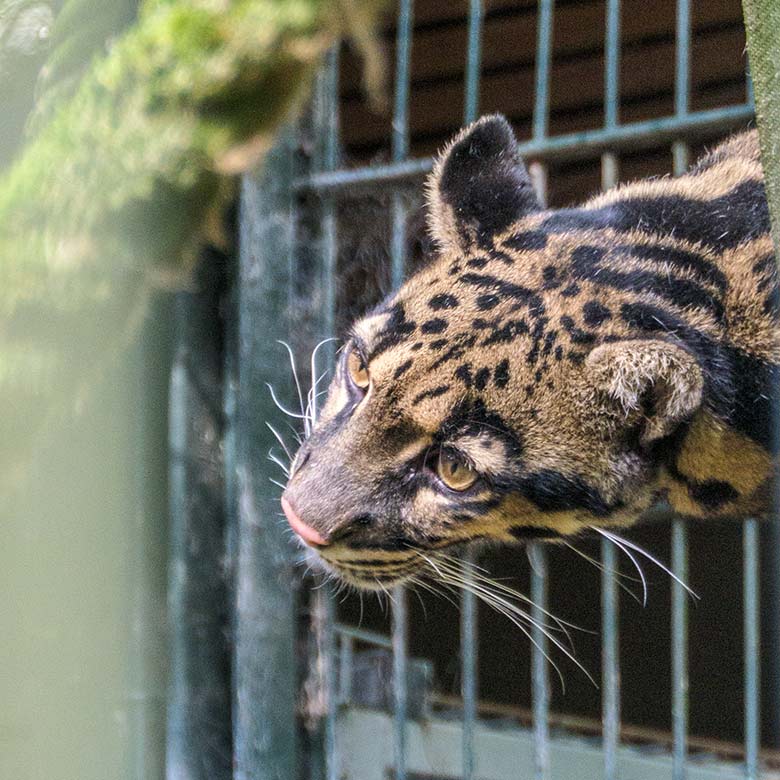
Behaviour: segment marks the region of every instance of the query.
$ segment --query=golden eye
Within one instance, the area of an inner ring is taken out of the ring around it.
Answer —
[[[462,459],[450,452],[446,451],[440,451],[437,464],[437,473],[446,486],[453,490],[459,491],[463,491],[472,486],[478,477],[478,473],[468,466]]]
[[[351,380],[355,386],[363,390],[367,389],[370,383],[370,377],[368,369],[364,360],[357,351],[353,349],[349,354],[347,360],[347,369]]]

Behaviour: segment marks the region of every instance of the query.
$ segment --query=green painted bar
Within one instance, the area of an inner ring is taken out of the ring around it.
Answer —
[[[536,142],[540,143],[547,138],[549,119],[549,107],[550,79],[552,67],[552,47],[554,8],[554,0],[540,0],[537,15],[537,35],[535,81],[535,98],[533,116],[533,137]]]
[[[617,574],[618,568],[616,549],[610,540],[604,538],[602,542],[602,552],[601,559],[603,567],[602,580],[602,702],[604,769],[604,780],[617,780],[619,776],[618,771],[618,751],[620,732],[620,683]]]
[[[478,616],[477,598],[467,586],[461,590],[460,642],[461,650],[461,690],[463,705],[462,766],[462,780],[472,780],[476,767],[475,742],[475,730],[477,715],[478,689],[478,652],[477,648]],[[480,83],[482,31],[484,12],[482,0],[470,0],[469,9],[463,121],[466,126],[478,117]],[[464,554],[463,578],[466,583],[471,583],[473,579],[472,567],[476,564],[476,554],[470,550]]]
[[[759,529],[757,519],[750,518],[744,521],[743,530],[743,603],[744,617],[744,731],[745,753],[745,780],[759,780],[760,722],[760,612],[759,585]]]
[[[547,565],[546,552],[538,545],[533,545],[528,553],[531,562],[532,616],[536,622],[532,629],[532,658],[531,663],[534,742],[534,780],[547,780],[550,772],[549,751],[549,709],[550,697],[548,668],[549,644],[546,634],[540,627],[547,621]],[[552,50],[554,15],[554,0],[540,0],[537,11],[535,85],[532,131],[535,142],[543,143],[547,137],[549,121],[550,80],[552,69]],[[530,172],[541,203],[546,203],[546,168],[538,163],[533,163]]]
[[[196,291],[177,293],[174,309],[175,352],[169,391],[169,467],[170,557],[168,573],[168,599],[170,618],[170,678],[167,707],[166,763],[168,777],[185,777],[189,780],[227,780],[232,777],[231,745],[230,674],[227,615],[229,596],[225,569],[226,545],[224,482],[220,444],[223,430],[220,397],[222,377],[220,334],[212,325],[218,318],[221,285],[216,278],[201,279]]]
[[[312,597],[319,643],[318,652],[322,655],[321,680],[326,707],[322,737],[326,780],[338,780],[340,762],[336,737],[336,725],[338,706],[335,684],[337,659],[335,629],[336,609],[331,586],[324,579]],[[314,162],[316,171],[333,171],[339,163],[339,46],[335,45],[326,56],[324,66],[319,76],[315,97],[315,123],[320,143]],[[336,204],[328,192],[324,192],[321,203],[321,223],[320,282],[323,293],[321,313],[321,338],[330,339],[335,335],[338,239]],[[323,344],[322,355],[328,370],[332,369],[335,358],[335,342],[331,340]],[[314,418],[317,413],[315,400]]]
[[[234,474],[233,502],[228,509],[234,518],[236,539],[235,561],[233,689],[234,780],[293,780],[296,774],[296,721],[295,704],[297,695],[295,639],[296,585],[292,548],[285,529],[278,521],[278,495],[268,478],[279,478],[277,467],[266,458],[275,441],[264,422],[278,420],[279,414],[269,394],[261,391],[267,381],[275,386],[279,395],[286,399],[290,376],[274,339],[286,337],[293,240],[293,203],[289,185],[292,179],[292,147],[289,138],[267,157],[263,173],[242,180],[237,285],[237,327],[235,343],[235,406],[233,420],[232,451],[226,452],[226,471]]]
[[[392,628],[394,719],[394,730],[393,751],[395,772],[394,780],[406,780],[406,770],[408,687],[408,613],[406,589],[401,586],[397,586],[393,589]]]
[[[394,102],[392,126],[392,160],[399,161],[407,159],[409,146],[408,121],[408,111],[412,38],[413,34],[413,0],[400,0],[396,38],[396,61]]]
[[[481,62],[482,34],[484,15],[483,0],[469,0],[468,37],[467,52],[463,119],[465,125],[475,121],[478,116]]]
[[[606,17],[604,88],[605,93],[604,110],[604,127],[613,128],[618,125],[619,117],[620,85],[620,0],[607,0]],[[619,165],[617,155],[612,151],[607,151],[602,156],[601,164],[602,170],[602,189],[608,189],[617,183],[619,175]]]
[[[679,580],[672,583],[672,622],[671,627],[672,703],[671,715],[673,739],[673,780],[684,780],[687,776],[687,742],[689,723],[688,628],[688,594],[680,583],[688,580],[688,551],[687,528],[684,520],[675,517],[671,526],[672,570]],[[690,73],[691,17],[690,0],[677,0],[675,48],[675,115],[681,121],[689,115],[690,101]],[[689,164],[689,145],[681,140],[676,140],[672,145],[673,175],[679,176],[684,174]]]
[[[403,586],[395,586],[393,590],[392,642],[393,646],[394,743],[395,780],[405,780],[407,743],[406,737],[408,710],[408,660],[407,656],[408,614],[406,591]],[[394,105],[392,123],[392,157],[395,162],[402,162],[408,156],[409,138],[408,107],[413,26],[413,0],[400,0],[396,36],[396,64]],[[407,209],[402,193],[394,191],[392,201],[391,267],[391,282],[394,290],[401,285],[404,277],[406,261],[406,239]]]
[[[687,773],[686,763],[689,710],[688,643],[688,594],[679,582],[673,582],[671,586],[672,590],[672,647],[672,722],[673,744],[673,780],[685,780]],[[671,567],[674,574],[681,582],[688,582],[688,552],[687,529],[684,519],[676,518],[672,522],[672,556]]]
[[[549,717],[550,695],[548,660],[549,641],[541,627],[550,620],[547,613],[548,601],[548,577],[547,550],[540,544],[533,544],[530,549],[532,614],[535,623],[532,629],[533,646],[532,651],[532,689],[534,744],[534,780],[548,780],[550,776],[550,738]]]
[[[462,766],[462,780],[473,780],[476,766],[475,743],[475,727],[477,715],[478,693],[477,685],[478,663],[477,637],[478,627],[478,606],[476,596],[465,586],[461,594],[460,638],[461,650],[461,690],[463,705]],[[464,563],[463,574],[465,582],[470,582],[473,577],[470,569],[476,562],[474,553],[470,550],[464,554]]]
[[[677,0],[675,56],[676,61],[675,74],[675,115],[678,119],[688,115],[690,106],[690,62],[691,40],[691,15],[690,0]]]
[[[618,780],[618,753],[620,738],[620,706],[619,611],[619,594],[617,586],[618,564],[615,547],[606,537],[602,542],[601,600],[602,632],[602,706],[604,765],[604,780]],[[605,110],[604,115],[606,132],[613,132],[619,129],[620,4],[618,0],[608,0],[606,11],[605,56]],[[602,189],[609,189],[617,185],[618,177],[618,161],[613,149],[609,149],[601,157],[601,177]]]
[[[394,162],[402,162],[407,158],[409,146],[408,102],[409,94],[412,38],[413,34],[413,0],[400,0],[396,41],[396,63],[394,105],[392,124],[392,158]],[[407,218],[407,210],[402,193],[394,191],[392,202],[391,267],[391,283],[394,290],[403,282],[405,266],[405,245]]]
[[[574,160],[592,157],[611,148],[634,149],[671,141],[682,135],[691,136],[701,133],[725,132],[736,128],[753,119],[753,108],[749,103],[689,113],[682,119],[673,116],[616,126],[611,129],[606,128],[550,137],[540,141],[535,139],[519,142],[518,152],[525,157],[551,161]],[[399,163],[338,170],[300,178],[293,184],[296,191],[320,191],[346,189],[363,186],[372,187],[377,185],[421,178],[432,170],[432,158],[406,160]]]

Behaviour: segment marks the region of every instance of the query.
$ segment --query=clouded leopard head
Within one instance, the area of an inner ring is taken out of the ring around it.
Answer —
[[[367,589],[413,576],[437,550],[475,540],[510,543],[528,539],[559,539],[590,527],[626,522],[651,502],[652,446],[699,406],[702,389],[701,372],[687,351],[664,341],[626,336],[626,327],[615,314],[621,296],[572,272],[572,256],[583,243],[581,234],[545,231],[544,220],[551,214],[541,210],[505,119],[487,116],[459,134],[440,156],[428,184],[428,224],[438,249],[437,255],[388,299],[355,324],[340,353],[327,401],[315,430],[298,451],[282,502],[291,526],[342,578]],[[591,233],[588,245],[601,246],[603,239]]]

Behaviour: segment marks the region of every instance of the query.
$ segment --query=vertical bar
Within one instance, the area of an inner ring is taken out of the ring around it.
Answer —
[[[550,697],[548,667],[548,639],[539,626],[547,621],[547,552],[539,545],[533,544],[530,549],[531,570],[532,612],[535,624],[532,630],[532,683],[535,780],[546,780],[549,776],[549,705]],[[540,0],[538,9],[535,78],[535,92],[532,129],[535,141],[547,138],[549,122],[549,104],[554,14],[554,0]],[[547,169],[541,162],[535,162],[529,167],[532,180],[540,202],[545,206],[547,199]]]
[[[408,637],[407,593],[404,587],[396,586],[393,591],[392,630],[394,716],[394,748],[395,780],[406,780],[406,724],[408,704],[408,661],[407,657]]]
[[[320,160],[317,167],[322,171],[331,171],[337,167],[339,155],[338,143],[339,129],[338,96],[339,54],[338,46],[334,46],[327,54],[319,86],[318,104],[318,128],[322,136],[323,143]],[[323,330],[325,339],[332,337],[335,332],[336,305],[335,300],[337,248],[337,224],[336,209],[333,197],[325,193],[323,202],[322,229],[322,277],[324,293],[323,310]],[[327,364],[330,369],[335,352],[335,343],[331,341],[323,346]]]
[[[408,621],[406,592],[403,586],[395,586],[393,590],[392,642],[393,648],[394,736],[394,750],[395,780],[406,780],[406,723],[408,711],[408,669],[407,649]],[[396,38],[396,65],[394,106],[392,126],[392,160],[397,162],[407,158],[409,146],[408,108],[413,22],[413,0],[400,0]],[[394,191],[392,203],[391,280],[393,289],[398,288],[403,280],[406,260],[406,237],[407,209],[402,193]]]
[[[618,780],[617,751],[620,734],[620,669],[619,665],[617,563],[616,549],[608,539],[602,539],[602,646],[602,708],[604,763],[604,780]]]
[[[327,780],[337,780],[339,769],[336,735],[337,697],[335,688],[336,670],[335,604],[331,588],[324,580],[313,596],[313,608],[318,636],[318,652],[320,656],[321,684],[326,704],[324,728],[322,742],[324,750],[325,776]],[[316,100],[316,124],[322,143],[319,156],[314,165],[321,171],[335,170],[339,161],[339,117],[338,106],[339,46],[337,43],[326,55],[325,63],[319,78]],[[322,202],[322,251],[321,282],[324,293],[322,331],[324,338],[331,338],[335,333],[336,303],[336,285],[338,242],[336,205],[332,196],[326,192]],[[322,348],[328,369],[332,369],[335,353],[335,343],[329,340]]]
[[[604,770],[604,780],[616,780],[618,775],[617,754],[620,735],[620,677],[618,623],[619,607],[617,583],[618,567],[615,546],[605,537],[602,541],[602,671],[602,703]],[[617,126],[619,115],[620,82],[619,78],[620,58],[620,0],[608,0],[606,12],[605,69],[605,127],[611,129]],[[609,152],[602,155],[601,166],[602,188],[606,190],[616,185],[618,176],[618,162],[615,153]]]
[[[550,79],[552,64],[552,40],[553,30],[554,0],[540,0],[539,5],[537,27],[537,47],[535,75],[535,99],[533,117],[533,136],[536,141],[546,138],[548,132]]]
[[[619,118],[620,80],[620,0],[607,0],[606,15],[606,28],[604,88],[605,94],[604,122],[605,128],[612,129],[617,126]],[[602,157],[602,189],[608,189],[616,184],[619,176],[619,168],[617,156],[614,152],[606,152]]]
[[[675,117],[682,120],[688,115],[690,108],[690,63],[691,19],[690,0],[677,0],[675,58]],[[679,140],[673,144],[673,162],[675,175],[681,175],[687,169],[689,161],[689,153],[688,146],[683,141]]]
[[[174,321],[176,349],[169,390],[169,482],[171,558],[168,575],[168,598],[170,615],[171,665],[168,699],[166,768],[169,777],[193,780],[227,780],[232,777],[230,703],[230,655],[225,611],[229,600],[224,561],[226,555],[224,487],[218,468],[222,426],[214,399],[218,397],[222,371],[220,364],[218,329],[213,326],[219,315],[218,285],[202,285],[198,292],[178,292],[175,301]]]
[[[394,106],[392,126],[392,158],[394,162],[400,162],[408,156],[409,143],[408,120],[408,107],[412,40],[413,0],[400,0],[396,41],[396,65]],[[393,195],[392,208],[391,263],[391,282],[393,290],[399,287],[403,280],[405,264],[407,209],[402,193],[395,191]]]
[[[461,646],[461,689],[463,704],[462,760],[463,769],[462,774],[463,780],[472,780],[475,770],[474,735],[477,712],[477,603],[476,598],[470,589],[463,587],[461,598],[460,640]],[[470,550],[464,554],[463,576],[466,583],[470,582],[472,577],[471,567],[475,562],[474,552]]]
[[[235,472],[234,504],[230,507],[236,522],[236,564],[233,683],[234,771],[235,780],[292,780],[296,775],[296,666],[295,662],[296,600],[292,547],[285,531],[278,521],[278,495],[269,489],[268,476],[279,476],[263,468],[274,439],[263,423],[278,414],[268,394],[256,391],[266,380],[281,388],[288,384],[288,374],[280,361],[275,338],[286,337],[292,246],[292,146],[289,138],[267,157],[261,177],[245,177],[242,182],[239,245],[238,296],[238,324],[235,342],[237,374],[232,452],[226,452],[228,468]]]
[[[325,701],[325,717],[317,751],[321,748],[324,754],[314,755],[316,776],[321,777],[323,768],[325,780],[337,780],[339,765],[336,735],[337,704],[335,692],[335,614],[334,598],[329,584],[323,580],[312,596],[312,616],[317,640],[315,644],[320,674],[319,682]],[[327,171],[335,169],[338,163],[338,89],[339,53],[337,44],[327,53],[317,86],[315,122],[322,144],[314,166],[319,170]],[[322,338],[329,338],[335,334],[336,301],[337,223],[336,207],[332,197],[325,193],[322,203],[321,247],[322,261],[320,270],[323,299]],[[329,370],[332,366],[335,354],[335,346],[333,341],[324,344],[324,359]],[[316,420],[317,413],[315,397],[313,414]]]
[[[475,751],[475,729],[477,714],[478,672],[477,634],[478,608],[476,596],[468,586],[461,590],[461,680],[463,707],[462,754],[463,780],[473,780],[476,762]],[[469,10],[463,122],[469,124],[476,120],[478,112],[481,62],[481,40],[483,17],[483,0],[469,0]],[[473,576],[472,568],[477,561],[473,550],[465,552],[462,572],[465,584],[471,583]]]
[[[550,699],[549,684],[549,673],[546,656],[549,646],[547,638],[541,627],[547,620],[548,588],[547,552],[541,544],[532,544],[531,549],[531,579],[532,615],[534,622],[532,633],[533,642],[532,669],[533,720],[535,753],[535,780],[548,780],[550,771],[549,748],[549,703]]]
[[[672,694],[673,780],[684,780],[687,775],[687,737],[689,725],[688,629],[688,596],[681,584],[676,580],[672,585]],[[690,46],[691,24],[690,0],[678,0],[677,9],[675,52],[675,113],[678,118],[684,118],[689,111],[690,95]],[[687,527],[682,519],[676,517],[672,522],[672,570],[680,582],[686,582],[688,577]],[[689,163],[689,147],[684,141],[678,140],[672,146],[674,176],[684,175]]]
[[[341,704],[346,704],[351,701],[352,693],[354,650],[354,638],[343,632],[340,636],[339,651],[339,681],[340,693],[339,698]]]
[[[335,599],[330,587],[324,585],[317,590],[316,597],[316,608],[320,614],[322,644],[320,651],[322,658],[322,679],[321,683],[326,696],[326,707],[324,740],[326,775],[326,780],[339,780],[339,763],[338,748],[336,736],[337,702],[335,683],[336,655],[334,626],[335,622]]]
[[[483,7],[483,0],[469,0],[469,9],[465,89],[463,118],[464,124],[468,124],[476,120],[478,112],[481,60],[481,41],[484,12]]]
[[[757,519],[751,518],[744,521],[743,532],[743,556],[744,644],[744,699],[745,703],[744,724],[745,752],[745,780],[757,780],[759,776],[760,724],[760,641],[759,628],[760,624],[759,597],[759,529]]]
[[[686,776],[687,740],[689,717],[688,637],[688,595],[680,582],[674,581],[672,585],[672,696],[673,780],[684,780]],[[682,582],[688,582],[688,553],[687,530],[685,521],[676,517],[672,522],[672,572]]]

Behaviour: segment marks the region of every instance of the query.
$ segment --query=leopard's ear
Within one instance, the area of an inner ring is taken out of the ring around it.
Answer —
[[[599,345],[587,356],[586,365],[591,381],[618,403],[627,418],[639,416],[640,438],[643,443],[649,444],[672,433],[679,424],[692,416],[702,404],[703,378],[701,368],[693,355],[680,346],[659,340],[627,340]]]
[[[441,248],[467,250],[471,247],[488,245],[492,236],[503,231],[519,218],[541,208],[525,167],[517,152],[517,143],[511,127],[504,117],[497,114],[481,118],[461,131],[441,153],[427,182],[428,202],[428,225],[433,238]]]

